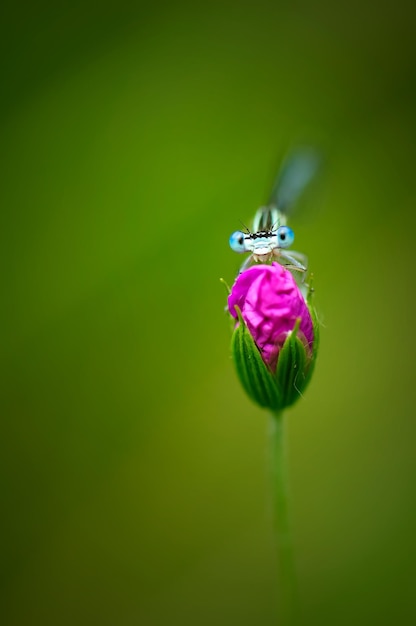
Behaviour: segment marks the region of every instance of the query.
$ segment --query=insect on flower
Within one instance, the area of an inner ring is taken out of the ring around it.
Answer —
[[[240,269],[240,273],[255,262],[277,261],[283,265],[289,270],[299,272],[305,276],[307,269],[307,257],[300,252],[290,251],[290,255],[286,250],[294,243],[294,232],[286,223],[286,216],[302,192],[312,179],[317,171],[319,164],[318,154],[313,149],[302,149],[291,153],[284,161],[270,197],[268,205],[260,207],[257,211],[253,220],[252,231],[236,231],[230,236],[229,243],[233,251],[240,253],[250,253],[250,255],[244,262]]]

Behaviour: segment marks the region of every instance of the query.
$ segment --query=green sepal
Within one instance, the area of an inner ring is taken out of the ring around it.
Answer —
[[[312,320],[314,333],[313,350],[313,360],[315,360],[318,352],[320,340],[320,325],[315,308],[308,301],[308,309],[310,313]]]
[[[312,376],[315,366],[316,360],[318,353],[320,341],[320,325],[316,311],[316,310],[312,304],[312,298],[314,291],[311,285],[306,300],[309,312],[310,313],[313,325],[314,336],[313,345],[313,350],[310,359],[310,363],[306,373],[306,377],[305,388]]]
[[[301,395],[310,379],[309,372],[311,360],[308,354],[305,345],[298,336],[298,332],[300,324],[300,319],[298,319],[293,330],[288,336],[283,345],[279,353],[275,377],[282,404],[282,408],[292,405]]]
[[[238,376],[243,387],[250,398],[260,406],[274,410],[278,410],[282,408],[282,404],[276,382],[273,375],[263,360],[259,350],[241,315],[240,309],[236,306],[235,308],[239,319],[239,326],[234,330],[231,344],[232,354]]]
[[[246,392],[253,401],[263,407],[279,411],[294,404],[296,400],[301,397],[311,378],[314,368],[319,341],[319,325],[315,310],[308,301],[308,306],[313,322],[314,334],[313,351],[298,336],[301,319],[297,320],[292,332],[288,335],[279,353],[276,371],[274,375],[262,359],[260,351],[255,342],[243,319],[239,307],[235,307],[240,325],[233,332],[231,348],[233,358],[240,381]]]
[[[309,282],[309,287],[308,292],[306,298],[306,302],[310,314],[312,319],[314,333],[313,352],[313,358],[315,361],[318,351],[319,347],[320,335],[320,326],[317,315],[316,311],[312,303],[314,291],[314,289],[312,285],[313,281],[313,276],[311,275]]]

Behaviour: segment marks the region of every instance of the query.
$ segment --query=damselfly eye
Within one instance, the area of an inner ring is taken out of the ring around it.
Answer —
[[[240,231],[236,231],[231,235],[229,240],[229,244],[232,250],[239,253],[243,253],[247,251],[246,249],[245,242],[245,237],[244,233]]]
[[[294,232],[290,227],[286,226],[282,226],[277,229],[277,236],[279,247],[283,248],[288,247],[293,244],[294,238]]]

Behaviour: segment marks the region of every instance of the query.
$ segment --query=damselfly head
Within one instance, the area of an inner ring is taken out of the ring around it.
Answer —
[[[251,252],[260,255],[265,255],[272,252],[275,248],[288,248],[293,244],[294,238],[294,232],[290,227],[283,225],[274,230],[267,230],[250,233],[245,233],[241,231],[236,231],[230,236],[229,243],[232,250],[239,253]]]

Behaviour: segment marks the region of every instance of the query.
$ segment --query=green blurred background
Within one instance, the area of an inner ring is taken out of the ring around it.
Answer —
[[[92,624],[161,626],[166,625],[266,626],[276,624],[275,566],[266,462],[267,416],[244,397],[229,358],[230,329],[223,311],[225,296],[219,277],[231,281],[242,259],[228,249],[228,236],[265,200],[274,168],[291,143],[302,140],[323,147],[327,164],[315,193],[304,199],[292,223],[297,235],[296,248],[308,254],[315,277],[316,301],[323,324],[319,363],[305,399],[290,411],[289,427],[294,526],[304,624],[416,624],[416,460],[414,294],[415,163],[416,159],[414,7],[409,3],[247,2],[106,4],[88,1],[3,5],[1,24],[1,283],[1,622],[7,626]]]

